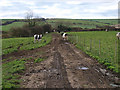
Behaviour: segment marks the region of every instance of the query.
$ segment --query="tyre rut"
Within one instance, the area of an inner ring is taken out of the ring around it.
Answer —
[[[71,88],[71,86],[68,80],[66,69],[64,64],[63,59],[61,56],[61,55],[58,51],[58,47],[60,43],[60,38],[55,39],[57,38],[55,38],[53,43],[54,43],[55,46],[54,47],[52,53],[53,51],[53,61],[51,65],[52,65],[51,71],[47,76],[47,80],[46,87],[49,88]],[[55,36],[58,37],[60,36]]]
[[[76,53],[75,49],[72,49],[72,46],[68,44],[63,44],[59,47],[59,51],[64,59],[64,63],[65,63],[68,76],[69,82],[70,82],[72,87],[75,88],[101,88],[112,87],[109,85],[110,83],[107,79],[107,77],[103,76],[99,71],[98,73],[95,69],[97,68],[95,66],[99,63],[97,63],[91,59],[86,57],[87,56]],[[85,70],[79,69],[77,68],[81,68],[82,67],[86,67],[89,69]]]
[[[21,78],[25,80],[24,85],[23,87],[28,88],[65,88],[107,88],[111,87],[109,82],[106,76],[95,70],[99,68],[99,63],[96,62],[92,59],[79,52],[81,50],[76,50],[72,44],[67,43],[64,41],[62,39],[59,34],[53,34],[53,38],[51,43],[48,48],[49,48],[49,52],[47,53],[50,53],[47,59],[37,64],[38,65],[33,68],[34,67],[29,67],[33,69],[32,70],[30,69],[29,68],[30,72],[26,72],[30,75],[26,76],[24,76]],[[88,69],[86,70],[78,69],[82,67],[87,67]],[[31,73],[31,71],[34,71],[34,72]],[[47,50],[46,48],[45,50]]]

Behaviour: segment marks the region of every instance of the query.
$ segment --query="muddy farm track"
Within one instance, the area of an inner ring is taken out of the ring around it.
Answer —
[[[24,74],[23,73],[21,79],[23,79],[23,81],[21,84],[21,88],[111,88],[110,83],[111,85],[111,82],[108,76],[105,75],[99,70],[103,68],[102,67],[97,61],[92,59],[79,50],[73,45],[67,42],[63,41],[60,35],[58,34],[53,34],[52,37],[52,42],[44,47],[29,51],[21,51],[15,54],[10,54],[7,56],[2,57],[4,58],[8,58],[11,56],[16,57],[14,58],[29,57],[43,57],[47,58],[45,60],[40,62],[41,63],[34,64],[32,60],[28,61],[26,64],[26,70]]]

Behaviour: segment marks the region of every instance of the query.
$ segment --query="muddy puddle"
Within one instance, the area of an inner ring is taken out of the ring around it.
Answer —
[[[65,42],[65,44],[70,44],[67,42]]]
[[[77,69],[82,70],[88,70],[90,68],[84,67],[77,67]]]

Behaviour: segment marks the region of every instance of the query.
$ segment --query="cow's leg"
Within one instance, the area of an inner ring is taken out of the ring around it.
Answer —
[[[66,35],[66,40],[68,40],[68,37]]]
[[[40,42],[42,39],[39,39]]]
[[[118,41],[119,39],[119,37],[117,36]]]
[[[34,43],[36,43],[36,39],[34,39]]]

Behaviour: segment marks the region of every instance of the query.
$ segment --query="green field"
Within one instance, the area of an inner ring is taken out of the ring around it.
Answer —
[[[14,38],[2,39],[2,53],[3,55],[13,52],[17,52],[19,47],[19,50],[30,50],[41,47],[47,44],[51,41],[51,34],[48,34],[44,36],[40,42],[38,42],[34,43],[34,38],[33,37],[29,37],[23,38],[24,37],[18,38]],[[46,43],[45,41],[46,39]]]
[[[118,32],[112,31],[108,32],[102,31],[95,31],[91,32],[70,32],[69,34],[73,35],[69,37],[69,40],[73,43],[75,43],[78,48],[79,48],[87,54],[96,59],[101,63],[103,63],[106,67],[107,65],[107,68],[112,70],[116,72],[120,72],[120,70],[118,70],[119,65],[118,64],[118,41],[116,37],[116,33]]]
[[[0,26],[1,28],[2,26],[2,31],[8,31],[13,27],[21,27],[26,23],[24,22],[14,22],[14,23],[6,25]]]
[[[118,24],[118,20],[116,19],[50,19],[52,20],[48,20],[46,21],[54,27],[56,27],[56,25],[62,24],[67,26],[70,27],[80,27],[84,29],[87,29],[85,28],[90,29],[95,29],[97,24],[97,26],[99,26],[104,27],[102,26],[113,25]]]
[[[61,24],[65,25],[69,27],[80,27],[84,29],[95,29],[97,25],[98,26],[102,27],[108,25],[113,25],[118,24],[118,20],[116,19],[48,19],[50,20],[46,20],[46,22],[36,22],[40,25],[44,25],[46,23],[51,24],[54,29],[55,27],[56,29],[57,25]],[[7,25],[3,26],[0,26],[1,27],[2,27],[2,31],[9,31],[11,27],[21,27],[26,23],[24,22],[14,22],[14,23]],[[13,19],[8,20],[10,19],[3,19],[2,22],[3,23],[7,21],[11,21]]]
[[[0,20],[2,20],[2,23],[4,23],[8,21],[13,21],[17,19],[1,19]]]
[[[2,87],[5,88],[16,88],[20,87],[20,82],[23,80],[18,79],[21,77],[20,73],[23,73],[25,70],[25,64],[27,61],[28,60],[32,60],[30,59],[34,60],[34,63],[38,63],[44,60],[44,58],[39,58],[41,57],[37,58],[38,57],[34,58],[30,57],[31,58],[23,57],[25,58],[15,59],[12,57],[11,57],[7,59],[3,59],[2,62],[5,62],[2,65]],[[3,39],[2,43],[3,49],[2,47],[3,55],[10,53],[19,51],[18,50],[18,47],[20,47],[19,50],[31,50],[37,48],[39,48],[46,45],[47,44],[51,42],[51,34],[46,34],[42,39],[42,41],[34,43],[34,41],[33,37],[19,38],[15,38]],[[11,59],[13,60],[9,62],[6,61],[10,59]]]

